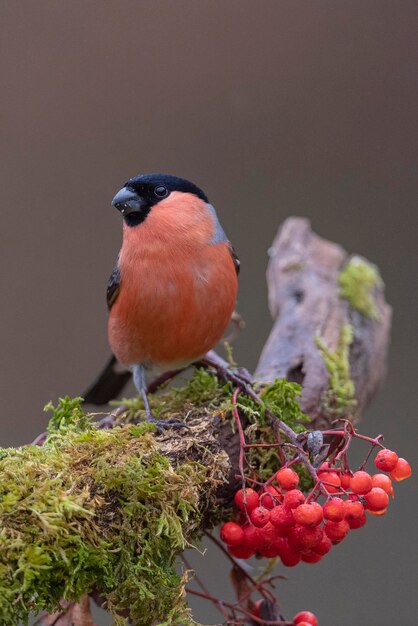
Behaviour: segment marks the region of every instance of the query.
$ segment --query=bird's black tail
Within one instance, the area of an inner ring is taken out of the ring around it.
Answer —
[[[103,405],[116,398],[126,385],[131,377],[131,372],[127,371],[117,371],[118,365],[116,358],[113,354],[112,356],[96,380],[82,395],[85,403],[97,405]]]

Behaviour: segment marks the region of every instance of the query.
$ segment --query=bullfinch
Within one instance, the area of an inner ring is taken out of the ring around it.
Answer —
[[[107,287],[107,302],[109,310],[108,331],[109,342],[114,356],[97,381],[85,395],[85,401],[101,405],[116,395],[126,382],[128,375],[124,372],[117,374],[115,368],[116,360],[132,372],[134,384],[143,399],[148,419],[154,419],[147,398],[147,375],[152,371],[153,375],[183,368],[202,357],[221,339],[233,313],[237,294],[237,276],[239,269],[239,260],[219,221],[215,210],[202,190],[191,182],[173,175],[155,173],[140,175],[129,179],[114,197],[112,203],[123,217],[123,238],[122,247]]]

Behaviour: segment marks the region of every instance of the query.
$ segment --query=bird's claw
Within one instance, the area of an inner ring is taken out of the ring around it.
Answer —
[[[156,418],[153,414],[148,414],[146,420],[146,421],[155,425],[158,433],[161,434],[167,429],[172,428],[183,428],[191,430],[189,426],[182,421],[176,418],[165,420],[160,420]]]
[[[241,379],[244,383],[248,384],[252,384],[252,380],[251,375],[246,368],[237,368],[233,370],[232,369],[233,374],[239,379]]]

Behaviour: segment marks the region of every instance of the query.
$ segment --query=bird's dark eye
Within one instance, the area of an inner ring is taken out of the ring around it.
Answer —
[[[167,188],[161,185],[159,186],[157,186],[154,190],[154,194],[159,198],[163,198],[167,196],[168,195],[168,191]]]

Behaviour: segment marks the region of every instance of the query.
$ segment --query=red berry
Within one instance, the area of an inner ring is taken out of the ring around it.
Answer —
[[[251,612],[253,616],[259,618],[260,616],[260,610],[261,604],[265,601],[262,599],[260,599],[255,602],[254,603],[251,609]]]
[[[258,529],[261,543],[261,547],[264,548],[269,545],[278,537],[277,530],[269,521],[264,527]]]
[[[318,622],[317,618],[312,612],[308,611],[302,611],[300,612],[294,616],[293,621],[295,625],[300,626],[301,622],[305,622],[311,626],[317,626]]]
[[[332,498],[325,503],[323,507],[323,512],[325,519],[338,522],[344,519],[345,512],[344,509],[345,502],[340,498]]]
[[[350,483],[350,487],[353,492],[357,494],[362,495],[366,494],[372,487],[372,481],[371,477],[367,472],[363,471],[358,471],[353,474]]]
[[[347,517],[346,520],[348,522],[350,529],[357,529],[361,527],[366,524],[367,520],[364,510],[362,516],[357,518],[353,518]]]
[[[348,522],[344,521],[336,522],[328,521],[324,527],[324,531],[331,541],[339,541],[344,539],[350,528]]]
[[[309,550],[301,553],[301,560],[306,563],[311,563],[311,564],[319,562],[323,557],[321,554],[313,550]]]
[[[387,472],[392,471],[396,467],[398,460],[398,456],[395,452],[388,449],[381,449],[377,454],[374,461],[375,466],[380,470]]]
[[[259,502],[259,497],[256,491],[250,488],[241,489],[236,492],[234,498],[235,503],[241,511],[245,511],[245,510],[249,513],[258,506]]]
[[[279,534],[287,533],[289,529],[295,525],[295,521],[292,512],[292,510],[284,506],[280,505],[275,507],[271,511],[270,516],[270,520],[271,524],[275,526],[278,530]]]
[[[303,548],[300,542],[300,537],[303,527],[299,525],[292,527],[289,533],[287,539],[289,545],[291,549],[295,550],[296,552],[300,552]],[[305,546],[306,548],[311,546]]]
[[[288,545],[282,549],[280,555],[281,560],[283,564],[287,567],[292,567],[296,565],[300,562],[301,558],[300,552],[294,550]]]
[[[324,532],[323,527],[317,526],[312,528],[303,527],[303,531],[301,532],[299,540],[301,545],[303,549],[314,549],[321,543],[324,536]]]
[[[241,526],[240,526],[234,522],[225,522],[221,527],[220,532],[220,536],[222,540],[229,546],[237,546],[243,543],[244,536],[244,532]]]
[[[364,507],[362,503],[358,500],[349,500],[344,502],[344,508],[345,518],[349,525],[351,520],[355,520],[361,518],[364,514]]]
[[[263,539],[260,533],[260,529],[250,524],[243,526],[243,531],[244,535],[243,540],[241,545],[245,547],[250,548],[257,549],[262,543]]]
[[[328,553],[331,549],[332,547],[332,543],[328,536],[324,533],[321,541],[318,545],[313,548],[313,550],[319,554],[324,555]]]
[[[271,543],[271,544],[260,547],[257,552],[259,556],[266,558],[274,558],[278,556],[276,546],[275,548],[274,543]]]
[[[232,546],[228,547],[228,553],[237,558],[243,559],[247,559],[254,555],[255,554],[255,550],[253,548],[245,547],[241,545],[237,546]]]
[[[305,502],[305,497],[303,493],[299,489],[294,489],[284,494],[283,503],[286,507],[290,509],[294,509]]]
[[[383,508],[385,509],[375,510],[367,509],[369,513],[375,516],[378,516],[385,515],[387,511],[387,508]]]
[[[319,503],[315,502],[305,503],[300,505],[295,509],[293,511],[293,516],[296,522],[297,523],[303,526],[307,526],[312,527],[316,526],[322,522],[323,516],[323,511],[322,507]]]
[[[299,483],[299,476],[293,469],[284,467],[277,472],[275,477],[277,481],[283,489],[290,490],[295,489]]]
[[[340,474],[341,487],[345,490],[348,490],[350,487],[351,474],[347,472],[345,472]]]
[[[261,547],[258,551],[258,555],[268,558],[274,558],[281,555],[282,551],[286,551],[289,547],[286,539],[282,537],[275,537],[271,542],[267,543]]]
[[[379,487],[385,491],[390,496],[394,497],[394,492],[392,482],[389,476],[379,473],[381,474],[376,474],[372,475],[372,483],[373,487]]]
[[[396,481],[401,481],[411,476],[412,472],[410,464],[404,458],[399,458],[396,466],[389,474],[392,479]]]
[[[260,505],[261,505],[269,509],[271,509],[275,506],[281,503],[283,496],[279,489],[269,484],[265,489],[264,493],[260,494]]]
[[[251,511],[250,518],[255,527],[261,528],[267,524],[269,520],[270,516],[270,511],[264,507],[260,506]]]
[[[366,508],[370,511],[381,511],[387,508],[389,501],[389,497],[387,493],[382,489],[378,487],[373,487],[364,497],[366,504]]]
[[[282,552],[286,552],[286,551],[289,547],[287,540],[283,537],[276,537],[270,545],[270,550],[274,557],[281,556]]]
[[[334,471],[334,466],[329,462],[325,461],[319,466],[318,471],[318,472],[325,471]]]
[[[330,493],[335,493],[339,491],[341,486],[341,482],[340,477],[336,472],[330,471],[319,471],[317,475],[318,475],[318,479],[322,481],[326,490]]]
[[[296,525],[290,532],[288,538],[289,546],[293,549],[297,551],[312,549],[321,543],[324,533],[323,528],[318,526],[312,528]]]

